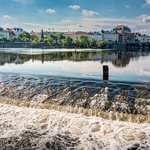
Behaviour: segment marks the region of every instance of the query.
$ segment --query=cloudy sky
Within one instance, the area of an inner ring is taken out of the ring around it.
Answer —
[[[150,35],[150,0],[0,0],[0,26],[5,28],[10,27],[10,28],[17,27],[22,28],[27,31],[39,31],[42,29],[49,31],[82,31],[101,31],[101,29],[110,30],[118,24],[122,24],[126,25],[131,28],[132,32],[139,32],[143,34],[147,34]]]

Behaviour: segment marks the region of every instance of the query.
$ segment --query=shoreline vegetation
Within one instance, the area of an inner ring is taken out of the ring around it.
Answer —
[[[12,40],[9,40],[5,38],[0,38],[0,48],[22,47],[38,48],[106,48],[106,42],[102,40],[97,40],[94,38],[89,39],[89,37],[88,36],[82,35],[78,38],[76,39],[72,39],[70,36],[66,37],[62,35],[64,34],[59,33],[48,35],[41,35],[41,38],[40,35],[32,34],[29,33],[25,31],[16,36],[12,37]]]

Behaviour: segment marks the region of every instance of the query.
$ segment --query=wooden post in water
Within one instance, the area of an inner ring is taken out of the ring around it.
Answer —
[[[109,69],[107,65],[104,65],[103,68],[103,80],[108,80],[109,78]]]

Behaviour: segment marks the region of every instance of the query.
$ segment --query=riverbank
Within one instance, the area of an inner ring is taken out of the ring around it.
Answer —
[[[58,44],[54,46],[50,46],[44,43],[40,43],[40,42],[34,45],[30,42],[3,42],[5,43],[0,43],[0,48],[40,48],[47,49],[62,48],[74,48],[74,49],[78,48],[82,48],[83,47],[78,47],[74,46],[68,47],[67,46],[63,47],[62,46]],[[107,43],[106,45],[101,48],[104,49],[111,49],[126,50],[150,50],[150,43]],[[96,49],[98,48],[92,47],[88,47],[91,48]]]

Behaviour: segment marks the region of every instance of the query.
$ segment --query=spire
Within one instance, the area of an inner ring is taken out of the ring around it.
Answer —
[[[41,31],[41,39],[44,39],[43,28]]]

